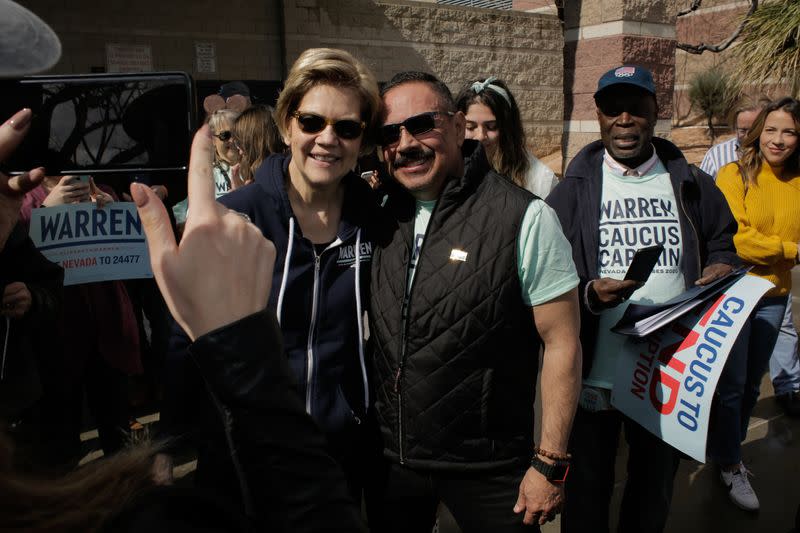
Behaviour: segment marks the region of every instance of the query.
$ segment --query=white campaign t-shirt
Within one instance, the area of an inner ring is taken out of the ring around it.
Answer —
[[[665,249],[646,283],[632,294],[628,301],[601,313],[592,370],[584,382],[588,385],[612,390],[617,361],[622,357],[635,357],[638,353],[634,344],[626,342],[629,337],[609,331],[623,315],[629,303],[654,304],[662,303],[685,291],[685,283],[681,268],[682,240],[678,206],[668,172],[657,158],[638,168],[647,169],[642,176],[624,176],[620,168],[612,168],[607,161],[603,163],[603,183],[599,225],[598,276],[623,280],[636,249],[662,244]]]

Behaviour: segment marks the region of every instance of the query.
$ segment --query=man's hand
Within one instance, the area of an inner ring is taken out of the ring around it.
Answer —
[[[695,285],[706,285],[726,275],[732,271],[733,267],[730,265],[722,263],[716,263],[709,265],[703,270],[702,275],[695,283]]]
[[[25,283],[21,282],[12,282],[5,286],[4,292],[2,296],[2,305],[0,309],[0,313],[4,316],[14,319],[22,318],[30,309],[32,305],[32,297],[30,292]]]
[[[191,207],[186,222],[182,240],[177,245],[165,207],[152,189],[137,183],[131,184],[131,194],[137,206],[147,238],[153,272],[170,311],[192,340],[204,334],[265,309],[270,289],[276,253],[274,245],[264,237],[260,230],[241,215],[215,202],[212,174],[213,148],[209,127],[205,126],[196,133],[192,146],[188,180],[189,187],[188,196]],[[230,276],[230,272],[237,272],[237,276]]]
[[[9,177],[0,172],[0,251],[4,247],[8,237],[17,222],[21,205],[25,193],[37,187],[42,181],[44,177],[44,168],[38,168],[19,176]],[[5,161],[22,141],[28,131],[32,114],[31,109],[24,109],[18,112],[0,127],[0,162]]]
[[[554,484],[547,480],[542,474],[531,467],[529,468],[520,484],[519,495],[513,510],[517,514],[524,511],[523,523],[530,525],[537,524],[542,525],[554,519],[557,514],[561,512],[565,499],[563,484]]]
[[[641,286],[641,283],[634,280],[619,280],[611,278],[600,278],[592,281],[589,288],[590,306],[594,309],[606,309],[615,307],[629,298],[633,292]]]

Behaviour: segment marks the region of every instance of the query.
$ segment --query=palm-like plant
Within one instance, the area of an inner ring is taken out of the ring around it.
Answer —
[[[796,0],[775,0],[762,3],[750,16],[744,25],[744,32],[737,45],[732,48],[732,53],[737,57],[741,67],[737,73],[740,81],[758,84],[786,82],[790,85],[793,97],[800,97],[800,3]]]

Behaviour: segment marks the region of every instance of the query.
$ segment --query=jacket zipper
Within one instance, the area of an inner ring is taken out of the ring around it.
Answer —
[[[700,255],[699,242],[699,235],[693,222],[689,215],[684,203],[684,195],[683,193],[684,185],[682,182],[678,190],[679,197],[679,204],[695,236],[695,249],[697,261],[698,275],[702,277],[702,267]],[[690,279],[690,285],[692,282]]]
[[[314,367],[313,348],[314,334],[316,323],[317,307],[320,265],[320,255],[314,249],[314,277],[312,299],[311,322],[310,322],[307,347],[307,370],[306,393],[306,411],[311,416],[312,390],[312,379]]]

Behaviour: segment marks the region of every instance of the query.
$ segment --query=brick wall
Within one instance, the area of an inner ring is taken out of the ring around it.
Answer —
[[[701,9],[677,19],[676,29],[678,42],[697,44],[703,42],[709,44],[717,44],[727,39],[738,25],[742,17],[747,11],[748,3],[740,0],[704,0]],[[732,61],[729,49],[720,53],[705,52],[700,55],[690,54],[681,50],[676,50],[676,70],[673,120],[676,125],[698,125],[705,128],[705,120],[697,109],[692,109],[688,96],[688,88],[691,81],[697,74],[716,67],[724,72],[735,73],[737,68],[736,62]]]

